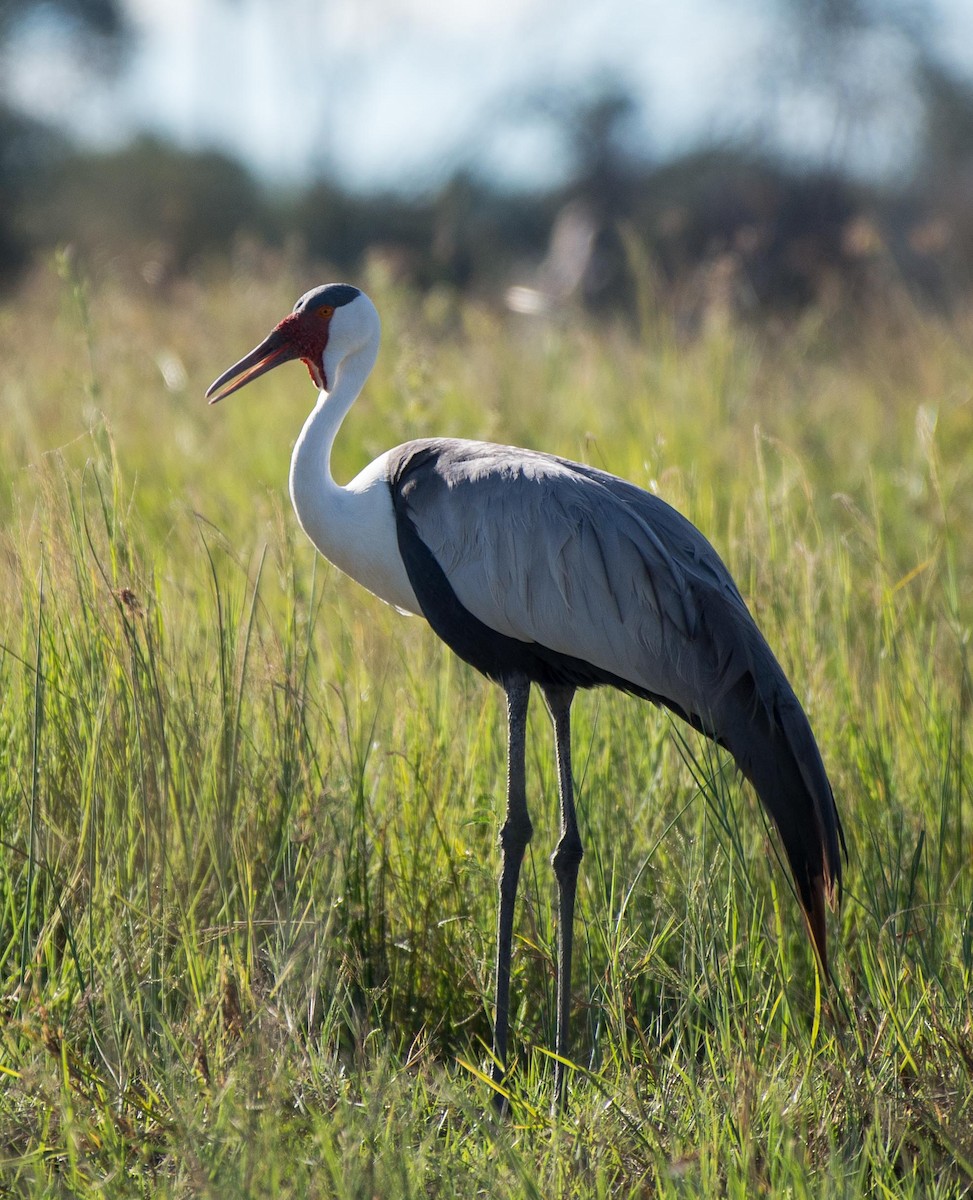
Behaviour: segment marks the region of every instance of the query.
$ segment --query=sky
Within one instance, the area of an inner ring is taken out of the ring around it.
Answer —
[[[436,185],[459,166],[472,166],[508,185],[529,186],[557,181],[570,166],[563,136],[545,115],[544,96],[575,103],[607,83],[623,86],[637,102],[629,136],[642,152],[661,158],[706,138],[769,136],[791,154],[813,158],[846,157],[865,173],[890,174],[900,169],[919,111],[904,81],[910,51],[895,34],[871,35],[855,46],[856,117],[850,121],[844,100],[808,85],[781,86],[799,53],[772,0],[475,0],[123,0],[134,35],[133,48],[110,81],[89,70],[64,32],[41,17],[24,29],[3,65],[5,94],[23,109],[62,126],[87,145],[117,146],[141,129],[159,133],[188,148],[216,146],[241,158],[265,179],[292,182],[320,174],[352,187],[418,189]],[[946,60],[973,74],[973,4],[968,0],[928,0],[930,36]]]

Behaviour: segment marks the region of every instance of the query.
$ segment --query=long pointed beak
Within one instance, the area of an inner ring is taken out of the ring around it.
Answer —
[[[301,352],[286,331],[277,326],[261,343],[222,374],[210,385],[205,394],[210,404],[214,404],[230,395],[264,373],[285,362],[301,357]]]

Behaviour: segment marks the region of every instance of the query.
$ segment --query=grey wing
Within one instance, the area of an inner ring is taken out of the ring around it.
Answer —
[[[604,472],[545,455],[482,443],[434,441],[410,444],[412,458],[401,466],[398,479],[416,532],[434,556],[461,604],[490,630],[579,659],[677,705],[685,712],[699,712],[701,694],[714,703],[740,673],[741,638],[725,636],[728,626],[757,631],[723,562],[699,531],[660,499]]]

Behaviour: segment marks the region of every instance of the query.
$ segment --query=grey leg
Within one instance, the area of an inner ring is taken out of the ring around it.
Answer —
[[[575,689],[568,687],[545,688],[545,697],[553,719],[555,732],[560,804],[560,837],[552,860],[558,885],[557,1025],[555,1050],[559,1058],[566,1058],[569,1050],[569,1025],[571,1001],[571,977],[574,911],[578,872],[583,853],[576,817],[571,770],[570,727],[570,709]],[[559,1061],[555,1063],[555,1105],[561,1109],[566,1105],[567,1091],[564,1065]]]
[[[514,904],[524,853],[533,831],[527,808],[525,757],[526,726],[530,684],[526,677],[519,677],[506,684],[508,715],[508,765],[506,815],[500,834],[502,865],[499,886],[496,979],[496,1005],[494,1031],[492,1079],[498,1084],[502,1081],[506,1065],[509,1016],[509,1002]],[[496,1095],[496,1106],[502,1111],[504,1107],[502,1099]]]

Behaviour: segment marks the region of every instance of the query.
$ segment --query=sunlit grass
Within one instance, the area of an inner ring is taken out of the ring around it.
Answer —
[[[790,329],[680,331],[660,307],[646,327],[521,323],[444,294],[424,300],[371,280],[386,326],[375,378],[338,439],[339,476],[400,439],[431,432],[509,440],[588,460],[657,490],[699,524],[725,557],[813,718],[850,840],[847,893],[834,933],[836,992],[821,997],[792,887],[753,799],[713,749],[640,702],[600,691],[575,703],[574,754],[585,854],[579,898],[571,1112],[551,1117],[555,788],[550,726],[539,701],[532,711],[528,768],[535,833],[525,867],[514,957],[512,1119],[495,1122],[487,1089],[498,819],[504,770],[503,695],[449,655],[420,621],[401,618],[316,558],[290,514],[285,485],[288,454],[313,392],[297,366],[212,409],[201,400],[206,384],[262,335],[315,278],[276,277],[213,280],[140,296],[46,272],[0,311],[2,442],[0,604],[0,1181],[18,1194],[332,1196],[959,1195],[973,1183],[973,893],[968,654],[973,568],[969,322],[936,323],[897,299],[886,313],[850,324],[816,314]]]

